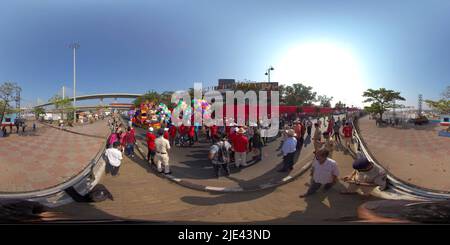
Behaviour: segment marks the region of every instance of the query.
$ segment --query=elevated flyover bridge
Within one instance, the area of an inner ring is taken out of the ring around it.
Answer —
[[[76,101],[91,100],[98,99],[103,102],[103,99],[111,98],[115,100],[119,98],[123,98],[134,99],[139,97],[143,95],[144,94],[124,93],[107,93],[103,94],[98,94],[84,95],[80,95],[75,97]],[[55,104],[52,102],[49,102],[41,104],[35,106],[35,108],[44,107],[49,106]],[[77,106],[77,108],[83,108],[83,106]],[[73,100],[73,97],[69,97],[70,100]]]

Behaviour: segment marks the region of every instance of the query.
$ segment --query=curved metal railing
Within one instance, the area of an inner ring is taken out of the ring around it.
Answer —
[[[387,173],[387,179],[389,188],[402,193],[422,199],[435,200],[450,200],[450,192],[444,191],[434,190],[418,186],[404,181],[396,177],[380,164],[378,162],[373,155],[368,149],[366,144],[360,135],[360,131],[358,123],[358,117],[354,121],[355,130],[354,133],[354,137],[356,138],[358,146],[364,156],[377,167],[383,170]]]
[[[70,187],[78,184],[87,178],[91,179],[91,182],[95,181],[95,175],[96,167],[98,167],[105,150],[107,144],[103,144],[99,150],[94,157],[87,166],[86,166],[79,172],[72,177],[65,181],[54,186],[43,189],[30,191],[18,192],[0,192],[0,199],[31,199],[38,198],[49,197],[58,193]]]

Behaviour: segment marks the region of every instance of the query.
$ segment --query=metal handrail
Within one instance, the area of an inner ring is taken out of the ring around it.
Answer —
[[[100,160],[104,153],[107,144],[103,144],[99,150],[94,157],[86,167],[69,179],[65,181],[54,186],[43,189],[30,191],[18,192],[0,192],[0,199],[4,198],[5,199],[17,198],[18,199],[27,199],[41,197],[46,197],[51,196],[71,186],[77,185],[79,183],[87,176],[89,175],[91,179],[95,180],[94,168],[97,166]]]
[[[418,186],[404,181],[396,177],[379,163],[367,148],[366,144],[360,135],[360,131],[358,123],[358,118],[354,120],[355,127],[354,136],[357,140],[359,148],[365,157],[377,167],[381,169],[387,173],[387,179],[389,187],[395,189],[413,196],[430,199],[443,200],[450,200],[450,192],[444,191],[434,190]]]

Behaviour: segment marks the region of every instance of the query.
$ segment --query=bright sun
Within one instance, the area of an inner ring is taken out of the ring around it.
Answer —
[[[349,106],[354,105],[358,106],[362,105],[362,94],[366,87],[363,81],[360,68],[358,63],[349,50],[335,45],[331,43],[306,43],[295,47],[288,51],[276,66],[271,80],[280,82],[282,84],[289,84],[300,82],[308,86],[312,86],[314,91],[319,95],[333,96],[332,106],[339,100],[345,103]]]

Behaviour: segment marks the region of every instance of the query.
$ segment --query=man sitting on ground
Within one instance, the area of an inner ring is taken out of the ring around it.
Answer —
[[[329,158],[328,159],[329,153],[328,149],[322,148],[316,152],[316,156],[312,165],[311,175],[312,177],[309,189],[306,193],[300,196],[300,199],[313,194],[323,185],[325,191],[329,190],[338,180],[339,172],[336,161],[333,160]]]
[[[345,176],[342,180],[349,183],[347,190],[340,192],[343,194],[356,194],[359,188],[364,195],[369,195],[375,186],[379,186],[379,190],[385,190],[387,187],[387,178],[386,174],[383,170],[378,168],[365,157],[362,156],[354,161],[353,166],[354,171],[348,176]]]

